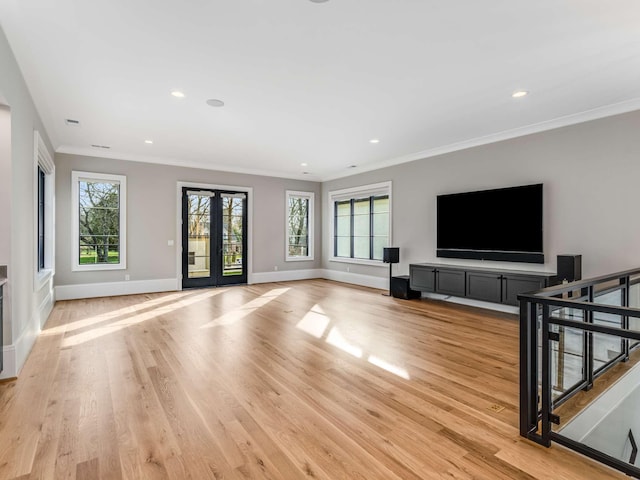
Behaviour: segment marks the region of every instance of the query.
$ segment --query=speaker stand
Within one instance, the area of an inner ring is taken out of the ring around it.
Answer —
[[[389,268],[389,292],[387,293],[382,293],[383,296],[392,296],[391,291],[392,270],[393,263],[389,263],[390,267]]]

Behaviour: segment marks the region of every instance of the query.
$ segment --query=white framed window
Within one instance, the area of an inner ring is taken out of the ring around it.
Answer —
[[[383,265],[383,248],[391,245],[392,205],[392,182],[383,182],[375,184],[329,192],[329,208],[332,213],[332,218],[330,230],[331,252],[331,261],[368,264],[373,265]]]
[[[55,198],[55,164],[38,131],[34,131],[33,189],[34,193],[34,290],[39,291],[55,272],[54,238],[55,234],[54,202]]]
[[[72,171],[72,271],[97,270],[111,270],[126,269],[126,176],[75,171]]]
[[[286,191],[286,227],[285,238],[286,244],[285,261],[305,261],[314,259],[314,192]]]

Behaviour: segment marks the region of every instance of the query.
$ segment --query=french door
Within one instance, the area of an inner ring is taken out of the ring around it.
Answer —
[[[182,287],[187,288],[247,283],[247,193],[230,191],[183,187],[182,192]]]

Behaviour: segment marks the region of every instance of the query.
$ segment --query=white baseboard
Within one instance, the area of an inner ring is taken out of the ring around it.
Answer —
[[[264,272],[254,273],[252,274],[250,283],[254,284],[276,282],[302,280],[318,278],[323,278],[324,269],[305,269],[303,270],[292,270],[284,271]]]
[[[7,379],[16,378],[17,376],[16,351],[15,344],[8,345],[3,345],[3,369],[0,375],[0,380]]]
[[[168,279],[163,279],[131,281],[85,284],[55,286],[55,293],[56,300],[66,300],[90,298],[124,295],[161,292],[170,291],[175,291],[178,284],[176,278],[170,278]]]
[[[334,270],[328,269],[324,269],[321,278],[346,283],[354,284],[367,287],[388,290],[389,288],[389,279],[386,277],[379,277]]]
[[[37,324],[40,330],[42,330],[52,311],[55,304],[55,289],[51,288],[50,292],[42,302],[38,309],[38,313]]]
[[[24,329],[17,340],[13,343],[3,347],[3,369],[0,375],[0,379],[16,378],[23,366],[34,344],[53,308],[54,304],[54,300],[50,292],[43,300],[39,306],[34,310],[30,321]]]

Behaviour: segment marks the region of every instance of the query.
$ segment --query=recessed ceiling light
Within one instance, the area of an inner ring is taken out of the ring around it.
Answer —
[[[153,140],[145,140],[144,142],[147,144],[153,144]]]
[[[519,91],[515,91],[512,95],[513,98],[519,98],[527,96],[529,93],[528,91],[522,90],[517,90]]]
[[[305,162],[304,162],[299,165],[305,167],[309,165]]]
[[[171,92],[171,95],[177,98],[184,98],[185,96],[186,95],[182,92],[178,90],[175,90]]]
[[[211,106],[212,107],[222,107],[225,105],[223,101],[218,99],[210,99],[206,101],[207,105]]]
[[[377,144],[381,141],[379,139],[375,138],[373,140],[372,138],[369,142],[373,144]]]

